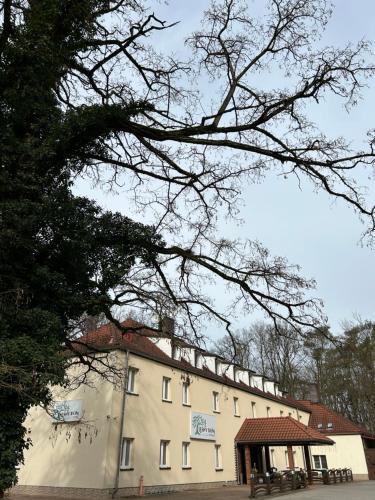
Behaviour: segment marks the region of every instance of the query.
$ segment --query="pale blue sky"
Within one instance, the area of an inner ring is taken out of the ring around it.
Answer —
[[[222,236],[231,238],[239,236],[259,240],[275,254],[285,256],[292,262],[300,265],[305,276],[315,278],[318,284],[315,295],[323,298],[330,325],[336,333],[340,332],[340,321],[351,319],[355,313],[366,319],[375,319],[375,250],[360,246],[359,242],[363,228],[356,214],[341,202],[335,202],[323,193],[314,193],[310,185],[303,183],[301,191],[296,182],[271,174],[260,184],[245,186],[242,197],[244,205],[241,212],[244,223],[240,228],[223,222],[219,225]],[[370,88],[364,91],[364,98],[349,116],[342,106],[333,100],[327,101],[319,110],[311,108],[311,113],[324,131],[331,136],[344,135],[360,148],[368,128],[375,128],[375,79],[369,82]],[[324,44],[341,45],[363,38],[375,41],[375,2],[368,0],[336,0],[334,13],[323,39]],[[209,2],[205,0],[170,0],[168,7],[162,3],[154,11],[160,17],[172,21],[180,20],[180,24],[170,32],[159,44],[175,48],[182,47],[185,36],[198,27],[202,11]],[[79,188],[82,193],[94,198],[107,207],[125,212],[126,195],[109,196],[90,189],[87,184],[80,183]],[[225,305],[225,288],[215,291],[219,304]],[[237,322],[240,327],[253,318],[242,319]],[[209,331],[213,337],[222,335],[223,331]],[[375,195],[375,190],[372,186],[372,199]]]

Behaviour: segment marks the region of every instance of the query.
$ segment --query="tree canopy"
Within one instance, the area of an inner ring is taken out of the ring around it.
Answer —
[[[309,295],[315,281],[306,279],[284,258],[274,257],[257,241],[230,242],[216,234],[217,216],[234,217],[243,182],[255,182],[272,169],[288,176],[303,177],[333,197],[346,201],[367,221],[369,234],[374,230],[374,210],[355,181],[356,171],[374,167],[373,138],[370,134],[366,151],[352,151],[349,140],[326,137],[307,117],[304,107],[330,93],[342,98],[348,106],[355,102],[365,79],[373,73],[365,42],[341,48],[319,48],[315,43],[331,12],[325,0],[269,0],[263,19],[253,18],[242,0],[215,1],[208,9],[201,27],[187,41],[192,57],[181,62],[170,53],[157,52],[152,43],[164,30],[173,29],[152,11],[158,4],[141,0],[1,0],[0,57],[0,156],[0,314],[0,492],[16,481],[15,468],[28,444],[23,421],[30,405],[50,401],[49,385],[64,382],[67,359],[58,352],[70,346],[80,320],[85,314],[112,316],[113,307],[132,305],[158,312],[175,312],[185,327],[198,334],[201,316],[212,315],[229,329],[231,316],[238,307],[249,314],[258,308],[277,325],[282,321],[295,331],[323,323],[321,303]],[[105,210],[92,200],[74,195],[74,179],[91,175],[113,187],[123,182],[128,189],[127,203],[138,211],[138,219]],[[204,292],[203,283],[212,279],[226,282],[231,300],[227,313],[216,307]],[[285,88],[263,88],[253,83],[273,71],[282,72]],[[141,211],[145,209],[154,216],[146,225]]]

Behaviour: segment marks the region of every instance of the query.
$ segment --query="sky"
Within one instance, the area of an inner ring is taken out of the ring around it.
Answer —
[[[343,321],[351,320],[356,316],[366,319],[375,319],[375,250],[360,244],[360,238],[365,228],[354,211],[341,202],[336,202],[322,192],[315,193],[311,185],[304,183],[299,187],[296,181],[275,175],[269,176],[259,184],[243,186],[241,216],[244,221],[243,225],[237,226],[223,221],[218,224],[221,235],[230,238],[243,237],[260,240],[274,254],[288,257],[289,262],[300,265],[304,276],[313,278],[318,282],[315,295],[323,299],[328,320],[333,332],[340,333]],[[316,119],[323,131],[332,137],[343,135],[351,140],[357,147],[361,148],[368,129],[375,128],[375,79],[371,79],[363,93],[363,100],[348,114],[344,107],[333,99],[324,104],[324,110],[311,108],[311,116]],[[375,2],[371,0],[336,0],[334,13],[322,40],[323,44],[343,46],[350,41],[355,42],[362,38],[375,41]],[[162,3],[154,10],[156,14],[163,19],[180,22],[166,37],[157,41],[162,48],[183,47],[184,37],[199,27],[202,12],[209,2],[205,0],[170,0],[169,5]],[[95,198],[107,208],[124,211],[124,195],[120,192],[115,196],[103,193],[90,187],[88,183],[79,182],[78,192]],[[224,306],[226,300],[224,287],[215,290],[215,298]],[[242,327],[256,319],[248,317],[239,319],[237,326]],[[212,338],[223,336],[225,331],[214,329],[208,332]],[[375,201],[375,190],[372,186],[369,196]]]

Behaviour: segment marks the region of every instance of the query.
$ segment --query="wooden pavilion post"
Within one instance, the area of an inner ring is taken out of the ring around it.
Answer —
[[[251,456],[250,445],[245,445],[245,460],[246,480],[246,484],[250,484],[251,478],[252,469],[251,464]]]
[[[309,485],[310,484],[312,484],[312,474],[311,459],[309,450],[309,446],[306,444],[302,447],[304,448],[304,452],[306,468],[308,480]]]
[[[266,468],[266,472],[269,472],[271,468],[270,452],[268,444],[267,446],[266,444],[264,448],[265,450],[265,456]]]
[[[289,467],[290,470],[294,470],[295,465],[294,462],[293,448],[292,445],[288,445],[287,448],[288,459]]]

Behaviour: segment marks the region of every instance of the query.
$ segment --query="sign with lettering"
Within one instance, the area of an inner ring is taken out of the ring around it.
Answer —
[[[196,412],[191,412],[191,431],[190,435],[192,439],[212,440],[216,440],[216,417],[214,416]]]
[[[53,406],[52,413],[53,422],[57,423],[68,422],[74,422],[79,421],[82,417],[82,400],[66,400],[64,401],[56,401]]]

